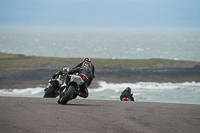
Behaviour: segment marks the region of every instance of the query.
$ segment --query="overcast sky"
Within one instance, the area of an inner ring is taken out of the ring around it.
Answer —
[[[187,28],[200,28],[200,0],[0,0],[0,26],[8,25],[27,26],[64,26],[71,27],[69,26],[78,27],[129,27],[152,28],[166,27]]]

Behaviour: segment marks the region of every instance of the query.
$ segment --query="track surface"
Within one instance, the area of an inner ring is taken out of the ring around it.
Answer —
[[[0,133],[64,133],[68,132],[73,133],[130,133],[128,132],[142,133],[199,133],[200,129],[200,105],[178,104],[158,103],[136,102],[106,101],[108,100],[96,100],[78,99],[70,101],[67,105],[61,105],[57,104],[57,99],[53,98],[33,98],[11,97],[0,97]]]

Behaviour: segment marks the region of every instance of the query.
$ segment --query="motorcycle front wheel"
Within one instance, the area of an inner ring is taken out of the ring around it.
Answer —
[[[63,93],[65,94],[61,97],[60,102],[60,104],[67,104],[68,101],[71,100],[72,96],[75,92],[75,86],[71,85],[70,85],[66,92]]]
[[[47,97],[52,97],[53,92],[54,94],[54,89],[51,87],[50,87],[45,91],[44,98]]]
[[[49,87],[46,91],[44,95],[44,98],[53,98],[57,97],[57,95],[54,91],[54,88],[53,87]]]

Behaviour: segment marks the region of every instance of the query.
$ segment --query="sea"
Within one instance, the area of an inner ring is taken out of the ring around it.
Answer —
[[[28,55],[49,57],[74,58],[78,58],[91,57],[91,61],[94,58],[111,59],[150,59],[155,58],[177,60],[193,61],[200,62],[200,30],[196,29],[127,29],[105,28],[89,28],[43,27],[0,27],[0,53],[8,53]],[[168,82],[164,83],[150,82],[124,83],[108,83],[105,81],[99,81],[99,88],[89,88],[89,97],[86,99],[103,100],[115,100],[119,101],[119,97],[122,91],[127,87],[131,88],[135,101],[144,102],[178,103],[187,104],[200,104],[200,82],[194,82],[172,83]],[[37,97],[42,98],[44,94],[44,88],[36,87],[38,88],[33,88],[19,89],[21,88],[11,89],[6,88],[0,90],[0,96],[19,97]]]

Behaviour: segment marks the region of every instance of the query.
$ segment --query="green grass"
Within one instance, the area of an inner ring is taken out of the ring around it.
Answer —
[[[81,59],[83,58],[65,58],[51,57],[31,56],[27,56],[20,54],[10,54],[0,53],[0,69],[25,69],[44,68],[61,68],[65,66],[72,67],[76,65],[83,60]],[[164,64],[171,64],[179,62],[179,63],[184,61],[178,61],[162,59],[105,59],[95,58],[91,58],[91,60],[95,67],[116,66],[128,66],[143,67],[147,67],[147,68],[156,66],[160,65],[161,66]]]

